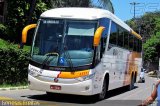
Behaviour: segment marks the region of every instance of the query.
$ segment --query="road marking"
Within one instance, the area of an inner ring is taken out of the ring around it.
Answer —
[[[13,98],[5,97],[1,97],[0,95],[0,100],[15,100]]]
[[[13,98],[5,97],[0,96],[0,101],[23,101],[21,102],[26,101],[26,102],[29,101],[34,101],[39,103],[40,105],[38,106],[59,106],[57,104],[45,101],[31,100],[17,100]],[[16,106],[16,104],[13,104],[13,106]],[[30,106],[32,105],[27,105]],[[12,106],[12,105],[11,104],[11,106]]]
[[[46,101],[38,101],[40,104],[40,106],[42,105],[43,106],[59,106],[57,104],[48,102]]]

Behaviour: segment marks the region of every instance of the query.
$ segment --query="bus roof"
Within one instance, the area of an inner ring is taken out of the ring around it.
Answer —
[[[141,39],[140,34],[138,37],[136,32],[136,35],[134,31],[134,33],[132,33],[133,30],[125,23],[113,14],[107,10],[95,8],[88,8],[72,7],[67,7],[65,8],[57,8],[49,10],[46,11],[41,14],[41,17],[44,18],[60,18],[64,19],[65,18],[70,19],[85,20],[96,20],[102,18],[108,18],[112,20],[116,23],[124,28],[130,32],[138,38]]]

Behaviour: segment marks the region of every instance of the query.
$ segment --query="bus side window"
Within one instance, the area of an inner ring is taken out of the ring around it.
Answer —
[[[138,39],[138,52],[141,52],[142,50],[142,41]]]
[[[133,51],[134,43],[134,36],[130,34],[129,37],[129,48],[132,52]]]
[[[134,45],[133,50],[136,51],[137,51],[137,46],[138,42],[137,44],[137,39],[134,35]]]
[[[118,46],[123,47],[123,34],[124,34],[123,30],[119,25],[118,28]]]
[[[118,37],[117,34],[118,36],[118,31],[117,26],[113,21],[111,25],[111,29],[110,36],[109,45],[108,49],[110,49],[111,45],[117,45],[118,41]]]
[[[125,49],[129,49],[129,41],[128,36],[129,38],[129,32],[125,31],[124,34],[124,47]]]
[[[102,58],[103,54],[105,51],[107,38],[106,37],[102,37],[101,40],[101,49],[100,58]]]
[[[105,28],[102,34],[101,41],[101,46],[100,50],[101,48],[100,53],[100,58],[102,58],[104,52],[106,47],[106,42],[107,44],[106,40],[107,42],[107,37],[108,33],[109,25],[110,20],[106,18],[101,18],[99,21],[99,26],[101,26],[105,27]]]

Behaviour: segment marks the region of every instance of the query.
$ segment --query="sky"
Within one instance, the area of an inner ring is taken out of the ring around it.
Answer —
[[[144,12],[148,12],[160,10],[160,0],[111,0],[111,1],[113,4],[115,12],[115,15],[119,17],[121,20],[125,21],[130,19],[133,18],[134,14],[134,6],[129,3],[136,2],[141,4],[136,5],[135,10],[135,15],[136,17],[140,17],[142,15],[146,13]]]

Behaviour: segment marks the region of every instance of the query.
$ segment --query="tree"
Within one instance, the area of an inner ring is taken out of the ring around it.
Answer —
[[[157,58],[160,57],[160,48],[159,50],[160,46],[160,32],[157,32],[156,35],[152,35],[151,38],[146,41],[147,42],[143,44],[144,52],[145,52],[144,59],[148,61],[153,62],[159,59]]]
[[[41,0],[34,0],[34,3],[33,1],[32,3],[33,0],[7,0],[7,4],[8,4],[7,8],[7,12],[8,12],[5,25],[7,28],[7,33],[4,39],[11,40],[9,41],[15,42],[19,42],[21,38],[21,34],[22,30],[24,27],[25,26],[30,23],[36,23],[36,22],[39,17],[41,13],[48,9],[47,4]]]
[[[147,42],[143,44],[144,53],[144,57],[145,63],[148,63],[149,65],[150,66],[146,66],[150,69],[155,70],[156,69],[157,71],[158,67],[158,61],[160,57],[160,48],[159,50],[160,46],[160,32],[155,33],[157,34],[151,36],[151,38],[146,41]]]
[[[102,7],[103,8],[108,10],[112,12],[113,14],[114,12],[114,10],[112,2],[109,0],[98,0],[98,1]]]
[[[5,37],[5,39],[7,39],[11,41],[14,41],[19,42],[21,38],[21,32],[24,27],[25,26],[31,23],[36,23],[36,22],[39,17],[41,13],[50,8],[63,7],[92,7],[96,5],[93,5],[93,0],[7,0],[8,5],[7,8],[7,12],[8,12],[7,16],[6,21],[7,33]],[[104,8],[108,6],[109,10],[111,7],[111,9],[113,8],[111,3],[110,0],[99,0],[96,2],[99,2],[99,7]]]
[[[155,66],[151,69],[157,69],[158,67],[158,60],[160,57],[160,48],[159,50],[160,46],[160,11],[155,11],[157,12],[150,12],[146,13],[142,16],[138,18],[135,19],[137,20],[130,19],[132,20],[127,21],[127,22],[134,30],[138,32],[139,30],[142,37],[143,45],[143,53],[144,63],[147,63],[151,65],[147,67],[150,67]]]
[[[58,7],[89,7],[90,3],[90,0],[50,0],[51,7],[55,8]]]
[[[157,12],[148,12],[146,13],[142,16],[138,18],[129,20],[126,22],[131,28],[138,32],[139,32],[140,29],[140,33],[143,37],[144,42],[145,44],[145,41],[151,37],[151,36],[156,34],[160,29],[160,19],[159,21],[160,17],[159,19],[160,15],[160,11],[155,11]]]
[[[32,15],[36,6],[36,0],[30,0],[29,2],[30,6],[29,13],[27,20],[27,24],[29,24],[32,18]]]
[[[49,1],[52,8],[53,6],[53,8],[60,7],[98,7],[106,9],[112,12],[113,13],[114,13],[114,9],[112,4],[110,0],[97,0],[98,5],[93,4],[93,1],[95,0],[51,0]]]

